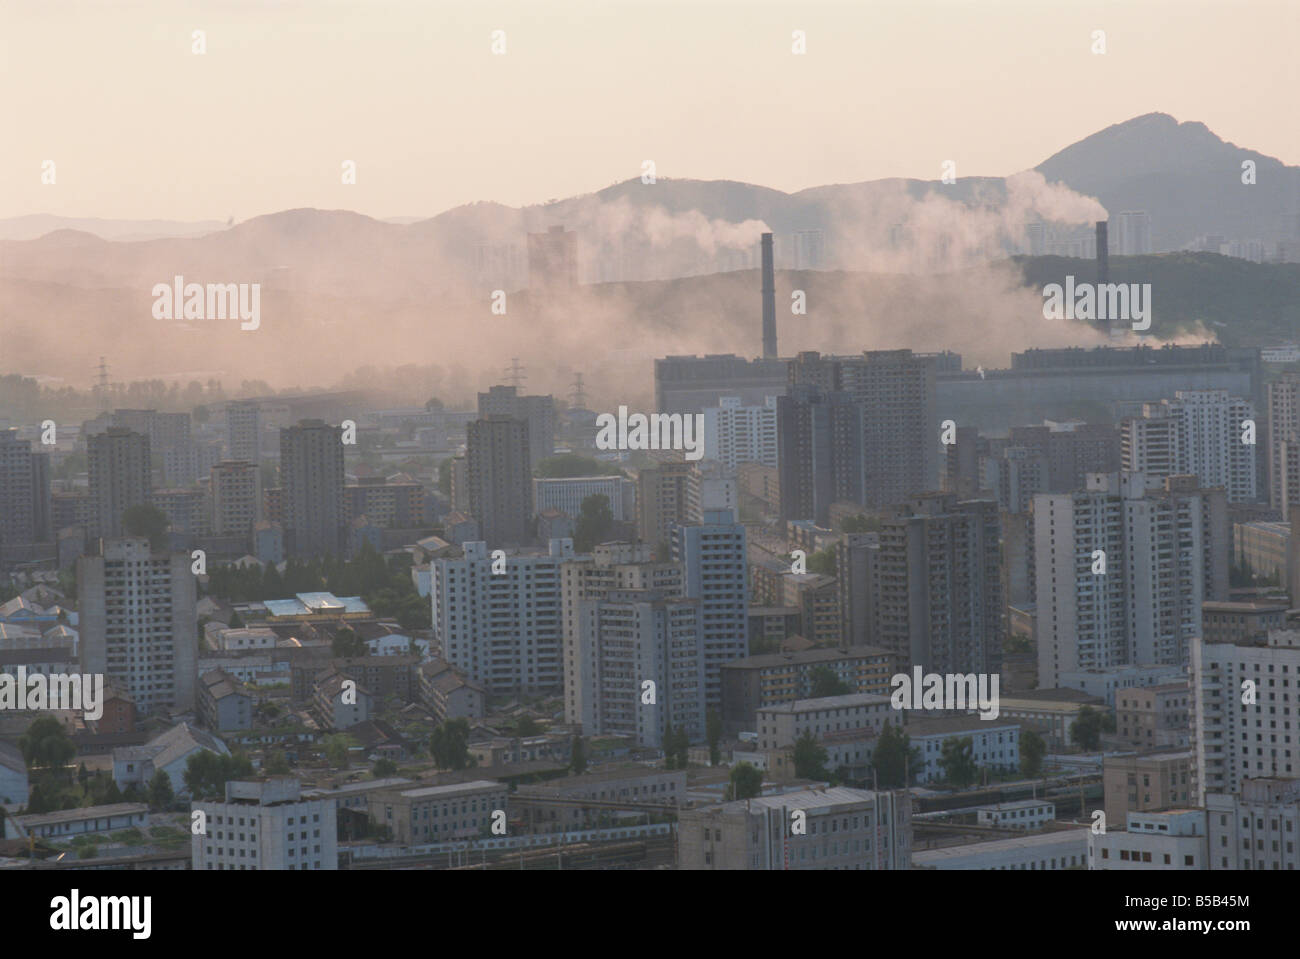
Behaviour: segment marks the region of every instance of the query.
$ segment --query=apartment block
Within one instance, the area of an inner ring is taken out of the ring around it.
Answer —
[[[80,658],[83,672],[110,675],[133,698],[139,711],[146,714],[160,708],[182,711],[194,710],[197,662],[196,586],[189,553],[153,553],[147,538],[103,539],[99,554],[78,559],[77,574],[80,609]]]
[[[1190,733],[1190,691],[1186,680],[1175,683],[1158,685],[1122,691],[1116,696],[1116,735],[1134,747],[1144,750],[1182,748],[1188,745]]]
[[[1103,833],[1088,833],[1088,869],[1095,870],[1151,871],[1156,870],[1207,870],[1207,839],[1206,812],[1200,809],[1178,809],[1160,812],[1129,812],[1125,829],[1109,828]]]

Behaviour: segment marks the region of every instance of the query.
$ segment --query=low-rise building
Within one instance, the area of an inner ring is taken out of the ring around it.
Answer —
[[[251,728],[253,699],[247,692],[240,681],[223,670],[215,669],[201,675],[197,690],[196,703],[200,719],[207,728],[218,733],[243,730]]]
[[[1037,829],[1056,818],[1055,804],[1044,800],[1029,799],[1018,801],[993,804],[978,807],[976,811],[976,820],[978,824],[998,827],[1031,830]]]
[[[695,870],[904,870],[912,868],[911,798],[904,792],[873,791],[839,787],[786,793],[684,810],[678,818],[679,868]]]
[[[1105,832],[1088,834],[1089,870],[1207,870],[1206,811],[1198,809],[1179,809],[1160,812],[1132,812],[1127,816],[1127,829],[1108,828]]]
[[[1108,823],[1123,823],[1130,812],[1144,812],[1187,806],[1194,801],[1192,780],[1194,756],[1190,750],[1181,750],[1105,756],[1103,762],[1103,781],[1104,811]]]
[[[1014,771],[1020,768],[1019,748],[1021,727],[1018,722],[1003,719],[985,720],[974,714],[925,718],[910,717],[903,730],[909,737],[910,745],[920,751],[923,761],[923,769],[915,775],[918,782],[925,783],[940,781],[946,776],[940,762],[944,742],[952,738],[972,740],[972,756],[977,768],[995,771]]]
[[[377,824],[390,830],[394,840],[404,844],[440,842],[473,838],[490,835],[494,812],[507,810],[508,787],[502,783],[484,780],[469,782],[383,791],[368,794],[369,813]]]
[[[5,839],[39,839],[61,841],[77,836],[109,833],[133,828],[143,829],[149,826],[149,807],[143,803],[119,803],[115,804],[77,808],[47,813],[5,817]]]
[[[1116,695],[1116,734],[1130,745],[1146,750],[1180,748],[1188,746],[1190,736],[1191,694],[1186,680],[1182,682],[1122,691]]]
[[[934,849],[918,850],[913,853],[914,867],[920,869],[953,870],[1010,870],[1055,871],[1086,868],[1088,852],[1088,828],[1044,832],[1025,836],[971,843]]]
[[[887,650],[863,646],[850,647],[809,649],[799,652],[756,655],[726,663],[721,668],[724,732],[733,736],[756,728],[758,709],[812,698],[816,676],[827,670],[854,693],[869,693],[888,697],[891,692],[891,679],[897,670],[896,657]],[[751,608],[751,625],[756,610]]]
[[[544,832],[579,829],[596,825],[604,819],[616,820],[620,810],[637,810],[636,815],[644,815],[647,807],[662,807],[666,811],[676,809],[686,798],[687,778],[685,770],[667,770],[644,767],[635,767],[580,774],[542,783],[521,785],[513,795],[522,817],[530,830]]]
[[[262,781],[233,781],[226,783],[225,802],[193,802],[192,812],[203,812],[205,821],[203,831],[192,836],[192,869],[200,870],[338,870],[336,805],[325,798],[302,798],[299,780],[287,777],[276,777]]]

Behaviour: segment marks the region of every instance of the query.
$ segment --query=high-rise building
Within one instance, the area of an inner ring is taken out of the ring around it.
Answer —
[[[579,644],[585,660],[580,675],[592,677],[592,695],[586,698],[582,726],[585,735],[625,735],[642,746],[661,747],[666,727],[684,730],[691,743],[705,739],[705,684],[700,601],[676,596],[660,590],[611,590],[599,598],[579,602]]]
[[[1197,638],[1191,644],[1190,683],[1192,702],[1191,746],[1195,756],[1196,789],[1194,798],[1197,805],[1205,806],[1208,793],[1238,793],[1246,780],[1265,777],[1300,778],[1300,747],[1293,734],[1300,724],[1300,689],[1295,681],[1300,674],[1300,630],[1273,630],[1263,642],[1254,639],[1231,643],[1209,644]]]
[[[480,536],[493,548],[517,546],[531,542],[530,526],[533,513],[529,428],[527,421],[499,415],[493,415],[467,424],[467,464],[470,510],[479,527]]]
[[[662,462],[656,466],[641,469],[637,477],[636,500],[638,538],[654,546],[670,542],[674,526],[687,522],[698,512],[700,476],[693,463],[679,460]]]
[[[147,538],[101,539],[98,554],[80,557],[77,569],[81,667],[84,672],[112,677],[133,697],[138,711],[146,713],[162,708],[180,712],[194,710],[197,661],[196,585],[188,553],[153,552]]]
[[[566,722],[586,726],[596,721],[596,711],[600,709],[604,668],[602,655],[604,646],[586,644],[582,639],[578,613],[582,602],[602,599],[612,590],[655,590],[666,597],[682,595],[682,569],[680,564],[668,561],[654,562],[654,547],[647,543],[607,543],[594,546],[591,555],[577,556],[565,561],[562,567],[563,613],[563,663]]]
[[[1288,372],[1268,385],[1269,474],[1270,506],[1286,516],[1291,506],[1300,505],[1300,373]]]
[[[1244,442],[1246,422],[1254,420],[1254,407],[1248,400],[1230,395],[1224,390],[1177,391],[1174,398],[1143,404],[1142,416],[1123,419],[1121,426],[1121,469],[1161,477],[1178,474],[1195,475],[1203,487],[1223,486],[1230,503],[1250,503],[1256,499],[1256,445]]]
[[[883,523],[879,535],[877,590],[873,603],[876,626],[870,642],[895,654],[904,667],[920,666],[930,673],[995,673],[1000,670],[1003,632],[1003,607],[999,549],[1000,531],[998,504],[992,500],[962,500],[954,493],[935,493],[915,497],[895,508]]]
[[[822,357],[814,352],[803,352],[789,364],[789,385],[811,384],[829,392],[847,392],[862,408],[862,448],[865,465],[865,505],[872,508],[901,502],[920,492],[939,488],[939,423],[935,404],[936,358],[905,350],[868,351],[857,357]]]
[[[435,645],[443,658],[482,685],[490,695],[560,690],[562,674],[562,612],[561,565],[573,556],[572,540],[553,540],[547,553],[519,553],[494,559],[488,543],[479,541],[463,543],[463,557],[433,559],[431,566],[432,621]]]
[[[789,394],[777,399],[777,433],[779,456],[780,518],[782,523],[797,520],[811,520],[822,526],[829,526],[829,509],[834,502],[846,502],[865,505],[871,497],[866,485],[867,465],[863,439],[863,406],[847,393],[827,391],[819,386],[800,384],[791,387]]]
[[[573,288],[578,285],[577,272],[577,232],[566,231],[562,225],[551,226],[546,233],[529,233],[527,239],[529,289],[554,289]]]
[[[672,556],[683,568],[683,592],[686,597],[699,600],[707,708],[721,709],[721,668],[725,663],[748,656],[748,573],[746,559],[746,532],[731,510],[709,510],[703,512],[703,522],[673,527]]]
[[[490,388],[489,393],[478,393],[478,413],[480,420],[495,416],[502,416],[527,421],[529,429],[529,468],[535,468],[540,461],[553,455],[557,420],[553,395],[520,395],[516,386],[497,385]]]
[[[1227,562],[1230,552],[1226,497],[1222,489],[1197,489],[1192,477],[1167,477],[1163,484],[1140,473],[1091,474],[1087,490],[1058,494],[1039,494],[1034,501],[1034,547],[1040,688],[1058,688],[1061,673],[1126,665],[1177,665],[1186,663],[1190,641],[1201,633],[1201,603],[1227,598]]]
[[[88,437],[88,468],[90,493],[94,510],[92,536],[114,537],[123,534],[122,515],[128,507],[149,503],[151,488],[151,445],[148,435],[124,428],[110,427],[105,432]]]
[[[1150,221],[1150,215],[1144,211],[1125,211],[1118,214],[1118,220],[1114,245],[1116,254],[1124,256],[1149,255],[1153,252]]]
[[[348,544],[344,496],[344,453],[341,428],[318,420],[302,420],[296,425],[280,430],[281,521],[284,531],[286,555],[298,557],[307,557],[328,554],[341,558]]]
[[[704,408],[704,458],[719,462],[730,471],[735,471],[740,463],[759,463],[774,467],[778,465],[777,420],[777,395],[767,396],[762,406],[743,406],[740,397],[722,397],[717,406]]]
[[[259,468],[255,463],[244,461],[222,461],[211,468],[210,479],[212,509],[211,530],[216,535],[247,535],[260,517],[261,490]]]
[[[196,450],[192,435],[192,415],[186,412],[170,413],[147,409],[117,409],[111,415],[108,425],[144,434],[149,437],[151,454],[161,459],[163,485],[175,488],[182,488],[193,484],[198,477]]]
[[[196,801],[191,804],[192,811],[204,813],[206,829],[192,837],[192,868],[196,870],[338,870],[337,803],[331,798],[302,799],[299,780],[287,777],[276,777],[260,781],[228,781],[225,786],[225,802]]]
[[[227,459],[234,461],[244,461],[256,464],[260,462],[261,430],[261,410],[259,404],[253,401],[230,402],[226,407],[227,441]]]
[[[1108,424],[1092,424],[1076,421],[1048,421],[1041,425],[1012,427],[1005,448],[1023,448],[1031,456],[1036,453],[1045,458],[1047,466],[1047,484],[1043,492],[1068,492],[1085,487],[1087,474],[1097,472],[1114,472],[1120,468],[1120,445],[1117,430]]]
[[[23,545],[47,541],[52,538],[50,509],[49,457],[47,453],[33,452],[30,441],[20,440],[16,429],[0,430],[0,546]]]

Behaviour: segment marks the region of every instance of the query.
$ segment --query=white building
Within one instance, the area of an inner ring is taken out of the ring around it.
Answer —
[[[913,852],[912,859],[914,868],[944,870],[1010,870],[1055,871],[1086,868],[1088,852],[1088,828],[1081,828],[1039,833],[1020,837],[987,841]]]
[[[681,596],[682,572],[679,564],[653,561],[653,547],[648,544],[607,543],[595,546],[590,556],[575,556],[562,564],[564,690],[566,722],[592,729],[599,725],[598,715],[603,709],[603,684],[607,679],[600,668],[601,648],[583,640],[579,612],[583,600],[598,600],[614,589],[657,590],[666,596]]]
[[[1196,802],[1205,806],[1208,793],[1236,793],[1247,778],[1290,778],[1300,776],[1300,743],[1295,742],[1293,730],[1300,728],[1300,630],[1272,630],[1265,644],[1208,644],[1196,639],[1191,648],[1192,747],[1195,755]]]
[[[554,478],[534,478],[534,511],[539,514],[547,509],[558,509],[574,519],[579,516],[583,501],[594,494],[607,496],[613,518],[617,521],[634,521],[636,516],[635,507],[635,482],[622,476],[593,476],[588,477]]]
[[[593,695],[586,698],[582,724],[585,735],[625,735],[644,746],[661,747],[666,725],[685,730],[691,743],[705,739],[704,656],[700,618],[700,602],[654,590],[609,590],[603,597],[579,602],[579,647],[583,655],[582,675],[592,677]]]
[[[1020,738],[1020,725],[1016,721],[980,719],[978,715],[923,718],[925,714],[921,712],[910,715],[903,730],[909,737],[910,745],[920,750],[925,766],[917,777],[920,782],[925,783],[942,780],[945,774],[940,762],[944,742],[952,738],[963,739],[969,737],[972,741],[972,757],[977,767],[1005,771],[1018,771],[1020,764],[1019,744]]]
[[[1226,497],[1223,491],[1187,488],[1189,477],[1170,477],[1161,483],[1138,472],[1088,475],[1087,490],[1034,496],[1034,528],[1039,688],[1059,688],[1062,674],[1127,665],[1179,665],[1186,662],[1189,642],[1201,632],[1201,604],[1227,597],[1227,562],[1230,552]],[[1130,556],[1144,558],[1130,563]]]
[[[748,656],[748,574],[745,527],[735,520],[736,512],[729,510],[703,510],[702,522],[674,526],[672,532],[672,557],[683,566],[683,595],[700,600],[707,708],[721,710],[721,668],[724,664]]]
[[[190,809],[203,812],[206,820],[203,832],[192,837],[192,868],[196,870],[338,870],[336,803],[331,799],[301,799],[299,780],[284,777],[254,782],[231,781],[226,784],[225,802],[194,802]]]
[[[889,697],[866,693],[798,700],[757,709],[756,716],[759,750],[771,750],[791,747],[807,733],[820,740],[831,734],[852,731],[862,731],[875,738],[887,723],[901,726],[902,712],[892,708]]]
[[[560,688],[562,675],[561,564],[573,556],[572,540],[552,540],[548,554],[516,553],[494,557],[484,541],[465,542],[462,558],[436,558],[431,563],[432,623],[436,645],[443,658],[483,685],[490,694]]]
[[[976,811],[977,821],[981,825],[1030,830],[1037,829],[1056,818],[1054,803],[1042,800],[1029,799],[1013,802],[1007,802],[978,807]]]
[[[1245,779],[1239,795],[1211,793],[1206,799],[1208,825],[1209,869],[1256,870],[1296,870],[1300,861],[1297,845],[1300,841],[1300,779]]]
[[[1121,469],[1162,477],[1173,475],[1196,475],[1202,488],[1224,486],[1231,503],[1251,503],[1256,499],[1256,444],[1244,442],[1247,422],[1255,422],[1255,408],[1249,400],[1229,394],[1227,390],[1176,391],[1174,398],[1143,404],[1142,415],[1124,419],[1121,424]]]
[[[1152,245],[1150,215],[1145,211],[1125,211],[1118,214],[1113,243],[1113,254],[1124,256],[1147,255],[1153,252]]]
[[[1075,689],[1096,697],[1105,699],[1107,706],[1114,707],[1116,693],[1124,690],[1169,684],[1185,680],[1187,676],[1187,668],[1181,665],[1157,665],[1151,666],[1121,665],[1101,669],[1073,670],[1060,672],[1060,684],[1062,688]]]
[[[767,396],[762,406],[743,406],[741,397],[725,396],[720,398],[718,406],[704,408],[704,458],[722,463],[728,471],[734,472],[740,463],[757,463],[776,468],[778,464],[777,422],[777,396]]]
[[[1088,869],[1096,870],[1207,870],[1207,847],[1206,812],[1200,809],[1182,809],[1156,812],[1129,812],[1126,830],[1108,829],[1103,833],[1088,833]]]
[[[76,808],[41,814],[5,817],[5,838],[14,839],[32,838],[59,841],[76,836],[103,834],[122,830],[147,828],[149,824],[149,806],[143,803],[119,803],[106,805]]]

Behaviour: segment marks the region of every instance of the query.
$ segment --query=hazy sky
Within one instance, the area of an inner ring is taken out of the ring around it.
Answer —
[[[1153,111],[1202,122],[1230,142],[1300,165],[1298,0],[1128,0],[1124,2],[871,0],[841,3],[696,0],[691,2],[383,0],[84,2],[1,0],[0,22],[0,217],[36,213],[99,217],[238,220],[293,207],[347,208],[375,216],[426,216],[474,199],[523,204],[588,192],[640,175],[642,160],[654,160],[659,176],[742,180],[785,190],[893,176],[938,177],[943,159],[957,160],[957,175],[1003,175],[1033,166],[1066,145],[1111,124]],[[357,162],[357,185],[341,185],[342,161]],[[1091,54],[1092,30],[1106,31],[1107,54]],[[491,54],[491,33],[506,31],[506,55]],[[790,53],[794,30],[806,31],[807,54]],[[55,160],[57,183],[41,185],[43,161]],[[195,29],[206,31],[206,55],[191,53]]]

